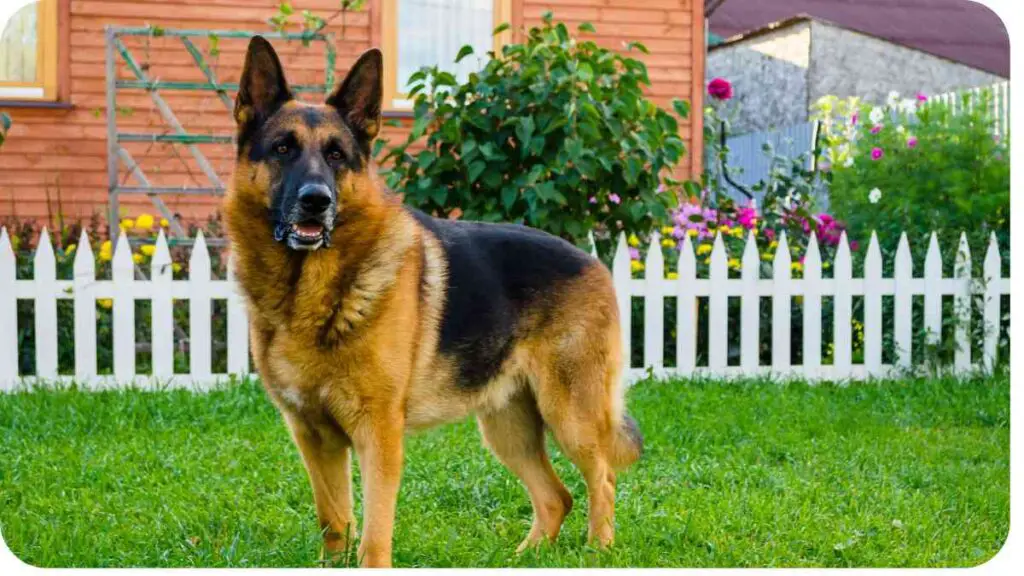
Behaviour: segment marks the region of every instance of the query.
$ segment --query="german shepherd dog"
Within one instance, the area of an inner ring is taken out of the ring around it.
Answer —
[[[251,350],[264,386],[288,426],[308,471],[327,555],[343,554],[355,529],[350,448],[354,448],[362,472],[364,521],[357,553],[363,566],[390,566],[393,528],[406,432],[476,415],[485,444],[527,486],[534,513],[532,526],[519,551],[556,537],[573,501],[545,453],[545,428],[580,470],[586,482],[589,502],[589,537],[596,546],[609,546],[613,542],[615,471],[639,459],[643,443],[634,421],[624,415],[619,315],[609,270],[599,261],[560,238],[522,226],[437,219],[408,207],[378,182],[370,148],[381,126],[382,54],[377,48],[365,52],[322,106],[295,101],[275,51],[265,39],[255,36],[249,45],[234,111],[237,126],[237,164],[224,206],[236,275],[246,298],[251,326]]]

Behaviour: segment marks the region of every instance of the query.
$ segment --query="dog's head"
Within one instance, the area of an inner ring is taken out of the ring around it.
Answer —
[[[238,129],[238,170],[247,174],[246,186],[236,186],[235,194],[249,195],[249,200],[265,204],[275,239],[293,250],[313,250],[328,246],[340,207],[345,203],[343,184],[349,176],[366,171],[369,166],[371,145],[379,130],[382,93],[382,58],[380,50],[372,49],[364,53],[353,66],[346,78],[322,105],[310,105],[295,100],[286,80],[280,61],[270,43],[257,35],[249,44],[234,111]]]

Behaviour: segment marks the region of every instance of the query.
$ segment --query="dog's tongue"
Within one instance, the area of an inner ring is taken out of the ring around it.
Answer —
[[[316,224],[298,224],[294,226],[296,231],[303,235],[310,236],[316,235],[320,234],[323,230],[323,226]]]

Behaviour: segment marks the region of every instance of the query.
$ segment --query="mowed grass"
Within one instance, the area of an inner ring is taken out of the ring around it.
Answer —
[[[903,380],[843,387],[761,382],[644,382],[629,391],[629,407],[646,436],[646,454],[637,465],[619,476],[616,545],[604,553],[586,547],[586,489],[578,472],[555,450],[555,464],[577,502],[556,544],[517,557],[513,550],[528,530],[532,511],[522,486],[482,446],[472,419],[409,437],[395,533],[395,563],[399,566],[671,566],[970,566],[982,563],[999,551],[1009,528],[1009,380],[1003,376],[972,380]],[[0,395],[0,529],[7,546],[24,561],[37,566],[318,566],[319,534],[305,472],[283,424],[256,381],[206,393],[122,391],[98,393],[59,389]]]

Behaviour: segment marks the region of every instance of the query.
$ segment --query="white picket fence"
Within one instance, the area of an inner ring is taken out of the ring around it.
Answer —
[[[982,282],[972,282],[969,249],[963,236],[957,249],[954,278],[943,278],[940,250],[934,234],[927,250],[923,277],[913,278],[910,246],[904,234],[897,248],[894,278],[882,277],[882,259],[876,236],[872,235],[866,258],[864,278],[853,278],[850,248],[843,235],[833,265],[833,278],[823,278],[820,252],[813,235],[807,250],[802,278],[791,278],[791,256],[783,234],[773,259],[774,279],[760,279],[760,256],[754,236],[748,238],[742,258],[741,278],[729,278],[726,249],[720,236],[714,242],[707,279],[697,277],[696,258],[688,237],[679,253],[678,279],[666,279],[662,249],[648,250],[644,279],[633,278],[626,237],[620,236],[612,268],[622,320],[625,349],[635,340],[630,328],[631,298],[644,298],[643,367],[629,367],[629,377],[706,375],[716,377],[767,375],[832,380],[861,379],[888,374],[895,367],[882,363],[882,296],[894,296],[897,369],[911,368],[911,297],[923,294],[925,327],[933,340],[941,333],[942,295],[953,295],[956,310],[968,309],[973,290],[984,295],[984,325],[998,327],[1001,295],[1009,293],[1009,279],[1001,277],[1001,260],[994,235],[987,250]],[[87,237],[83,234],[73,263],[73,280],[57,280],[55,255],[48,234],[43,230],[34,258],[34,280],[16,279],[15,256],[5,229],[0,232],[0,390],[16,389],[22,381],[74,381],[83,387],[99,388],[116,385],[205,387],[228,376],[212,372],[211,302],[216,299],[227,300],[227,372],[244,375],[249,369],[247,317],[233,279],[212,280],[209,254],[202,233],[196,236],[189,263],[190,277],[186,280],[173,280],[169,248],[162,232],[158,238],[148,280],[137,280],[129,244],[124,234],[118,239],[112,260],[112,280],[96,280],[94,256]],[[17,299],[35,300],[36,374],[28,378],[18,372]],[[990,369],[996,361],[998,330],[985,330],[982,359],[971,359],[967,322],[957,323],[954,371]],[[113,341],[113,375],[97,374],[96,299],[112,299]],[[152,301],[152,374],[138,374],[136,368],[135,299]],[[58,299],[73,299],[74,375],[58,374]],[[189,301],[189,371],[174,373],[172,300]],[[664,367],[664,297],[677,297],[676,367]],[[803,365],[790,365],[791,298],[803,296]],[[821,363],[822,297],[834,297],[834,362],[828,366]],[[696,301],[697,297],[708,297],[709,325],[708,366],[696,367],[697,345]],[[852,364],[852,297],[864,296],[864,364]],[[772,298],[771,365],[759,364],[760,298]],[[727,365],[727,331],[739,330],[741,345],[739,366]],[[729,327],[728,297],[741,297],[740,325]],[[655,234],[651,246],[660,246],[660,238]]]

